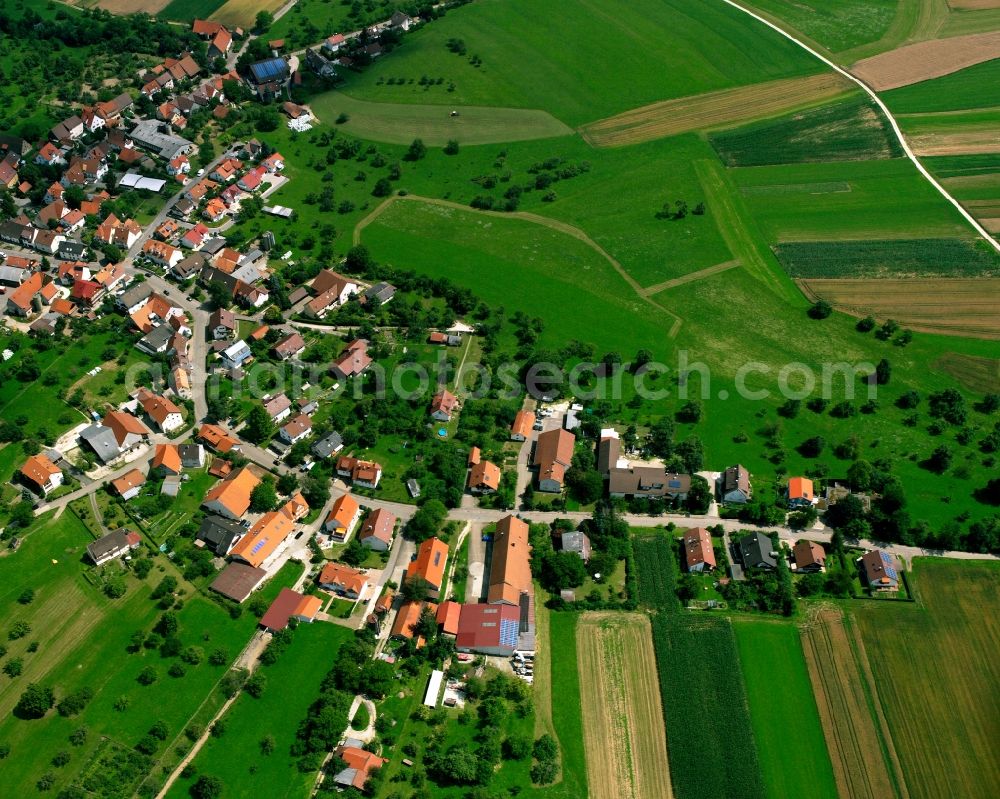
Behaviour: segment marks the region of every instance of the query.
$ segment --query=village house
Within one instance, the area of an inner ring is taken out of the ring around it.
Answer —
[[[217,425],[211,424],[203,424],[199,429],[197,437],[215,451],[224,454],[230,451],[240,449],[240,443],[238,439],[230,435]]]
[[[324,459],[328,458],[332,455],[339,453],[344,448],[343,439],[339,433],[334,432],[313,443],[312,448],[312,452],[317,458]]]
[[[367,577],[365,573],[340,563],[330,562],[325,565],[320,574],[318,582],[321,588],[331,591],[348,599],[358,599],[364,591],[368,584]]]
[[[794,567],[797,573],[804,573],[821,572],[825,570],[826,553],[823,547],[817,542],[802,540],[797,543],[792,551]]]
[[[435,536],[422,542],[418,548],[416,557],[407,567],[405,577],[406,581],[419,580],[426,584],[428,598],[437,599],[444,581],[445,567],[449,551],[448,545]]]
[[[211,336],[214,340],[227,340],[233,338],[237,329],[235,316],[230,310],[222,308],[217,308],[209,317],[208,329]]]
[[[707,529],[700,527],[686,530],[683,535],[681,540],[685,558],[685,564],[688,572],[699,573],[716,569],[717,565],[711,538],[711,534]]]
[[[589,537],[583,530],[569,530],[559,532],[556,537],[559,545],[559,551],[567,552],[571,552],[578,555],[584,562],[589,562],[591,554],[591,542]]]
[[[323,524],[323,528],[336,543],[345,543],[349,537],[361,514],[360,504],[349,494],[344,494],[335,500],[328,515]]]
[[[21,468],[20,473],[22,480],[37,493],[45,496],[63,484],[64,476],[62,471],[44,454],[37,454],[28,458]]]
[[[312,420],[307,414],[300,414],[288,422],[280,429],[279,434],[283,440],[292,445],[312,434]]]
[[[287,513],[282,510],[266,512],[249,528],[246,535],[233,548],[230,553],[231,557],[255,567],[261,567],[293,533],[295,528],[295,520]]]
[[[197,535],[197,540],[203,542],[205,546],[221,557],[225,557],[244,536],[247,532],[247,528],[238,521],[214,514],[208,514],[203,519]]]
[[[330,310],[342,306],[352,296],[358,293],[359,289],[358,284],[352,280],[328,269],[320,271],[311,284],[311,289],[316,296],[308,302],[304,310],[309,315],[322,319]]]
[[[536,418],[533,412],[525,410],[519,410],[515,416],[511,429],[510,440],[522,442],[526,440],[530,437]]]
[[[379,508],[370,512],[364,521],[358,533],[358,539],[363,546],[375,551],[387,551],[391,548],[395,529],[398,520],[396,516],[383,508]]]
[[[302,336],[297,332],[291,332],[276,343],[273,348],[275,355],[281,360],[287,360],[298,357],[305,349],[306,345]]]
[[[263,407],[273,422],[277,423],[289,417],[291,413],[292,404],[288,397],[283,393],[263,400]]]
[[[890,554],[882,550],[870,550],[857,560],[862,580],[873,592],[881,593],[898,591],[899,585],[899,576],[896,563]]]
[[[112,490],[125,501],[133,498],[138,495],[142,487],[146,481],[145,475],[137,469],[133,469],[120,477],[112,481]]]
[[[130,414],[119,411],[113,411],[106,414],[102,421],[102,425],[110,429],[114,434],[118,447],[122,452],[126,452],[138,446],[148,439],[149,431],[141,421]]]
[[[181,409],[167,397],[155,394],[142,387],[136,394],[136,398],[145,412],[163,433],[169,433],[183,426],[184,422]]]
[[[742,537],[739,542],[740,557],[745,569],[753,568],[770,571],[776,569],[777,564],[772,540],[758,531]]]
[[[155,263],[166,268],[171,268],[183,258],[183,254],[181,250],[166,243],[150,239],[143,244],[142,251],[145,256]]]
[[[561,429],[540,433],[536,443],[533,464],[538,470],[538,489],[543,492],[558,493],[562,491],[566,472],[572,462],[575,440],[574,434]]]
[[[241,519],[246,513],[250,506],[250,497],[253,490],[261,481],[246,465],[233,472],[226,480],[217,484],[207,493],[202,505],[209,511],[231,519]]]
[[[355,339],[347,344],[346,348],[337,361],[331,366],[330,371],[336,379],[344,380],[359,375],[372,365],[372,359],[368,354],[368,342],[363,339]]]
[[[789,508],[804,508],[811,507],[816,501],[812,480],[802,477],[794,477],[789,479],[786,491],[786,498]]]
[[[494,493],[499,489],[501,477],[501,471],[499,467],[488,461],[482,460],[472,465],[469,472],[468,487],[472,494],[489,494]]]
[[[357,486],[375,489],[380,481],[382,474],[382,466],[376,462],[360,460],[350,456],[342,456],[337,460],[336,471],[338,476],[350,480]]]
[[[430,408],[430,414],[433,419],[443,422],[449,422],[457,409],[459,404],[457,397],[446,389],[442,389],[433,396]]]
[[[752,486],[750,480],[750,474],[746,468],[741,465],[735,465],[727,468],[718,479],[718,493],[723,503],[730,504],[745,504],[751,500],[753,495]]]
[[[260,625],[267,631],[276,632],[287,628],[290,620],[294,618],[300,622],[311,623],[316,617],[322,608],[323,602],[317,597],[303,594],[288,588],[282,588],[279,594],[261,619]]]
[[[87,545],[87,555],[95,565],[100,566],[112,560],[123,556],[138,548],[141,544],[141,539],[138,533],[122,528],[107,534],[101,538]]]
[[[177,446],[172,444],[157,444],[154,451],[154,456],[151,462],[151,472],[155,472],[163,475],[179,475],[182,470],[182,463],[180,454]]]
[[[343,745],[339,745],[334,751],[335,758],[344,763],[344,768],[332,775],[333,781],[341,790],[353,787],[359,791],[363,789],[371,772],[382,767],[388,760],[364,749],[361,741],[348,738]]]

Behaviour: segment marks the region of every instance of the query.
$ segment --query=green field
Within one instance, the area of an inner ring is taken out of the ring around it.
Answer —
[[[743,682],[735,638],[730,620],[711,616],[696,617],[660,613],[652,618],[653,636],[664,708],[672,782],[677,799],[706,799],[754,797],[764,799],[766,793]]]
[[[428,146],[443,146],[450,140],[471,145],[549,138],[572,134],[572,130],[545,111],[514,108],[496,108],[477,106],[457,106],[458,117],[451,116],[450,109],[437,105],[403,104],[359,100],[345,93],[332,91],[316,96],[310,103],[311,109],[320,120],[331,123],[345,113],[349,120],[337,126],[340,130],[369,140],[408,145],[414,138],[421,138]]]
[[[1000,172],[1000,154],[946,156],[930,157],[923,159],[925,166],[941,178],[991,174]]]
[[[909,795],[915,799],[957,795],[974,799],[994,797],[1000,782],[1000,766],[995,743],[1000,737],[1000,664],[995,656],[1000,627],[1000,569],[996,563],[973,563],[919,558],[914,563],[912,578],[918,607],[893,603],[866,603],[855,610],[878,687],[879,695],[906,778]]]
[[[168,5],[158,12],[157,16],[167,19],[189,22],[197,18],[206,19],[226,2],[226,0],[170,0]]]
[[[3,767],[6,790],[17,796],[33,794],[40,775],[53,771],[56,791],[76,782],[92,762],[103,736],[130,750],[158,719],[166,724],[167,740],[154,755],[158,760],[199,710],[220,706],[222,699],[214,689],[226,668],[206,662],[187,666],[184,677],[168,676],[167,670],[177,659],[163,657],[154,649],[126,652],[131,636],[139,630],[148,632],[161,612],[149,596],[152,589],[172,567],[161,555],[146,582],[126,576],[127,592],[122,599],[108,600],[92,581],[94,572],[80,564],[85,546],[92,538],[72,513],[66,512],[58,520],[40,523],[17,552],[0,559],[0,608],[7,627],[22,619],[33,627],[29,636],[6,644],[9,650],[3,662],[18,656],[24,660],[24,673],[13,679],[0,677],[0,738],[12,747]],[[257,623],[249,613],[233,621],[221,606],[191,591],[190,585],[180,582],[187,599],[177,614],[182,646],[198,646],[207,654],[222,648],[232,660],[243,649]],[[80,715],[67,718],[52,711],[41,720],[20,720],[9,713],[29,681],[54,688],[57,700],[86,686],[95,694]],[[145,687],[137,682],[137,675],[149,665],[157,671],[157,681]],[[53,769],[49,762],[63,749],[71,753],[69,764]],[[84,745],[69,745],[69,734],[82,727],[88,730]],[[35,600],[26,606],[15,601],[25,587],[34,588]],[[113,706],[120,697],[127,697],[128,708],[121,712]],[[103,567],[104,574],[121,570],[117,562]],[[263,590],[270,597],[279,588],[276,581]],[[39,642],[37,653],[25,651],[33,639]]]
[[[660,100],[777,78],[819,73],[822,65],[794,45],[730,7],[707,0],[638,0],[595,3],[591,0],[487,0],[449,11],[446,17],[405,38],[398,52],[380,60],[359,76],[350,77],[345,90],[360,98],[377,101],[539,108],[574,126]],[[445,45],[451,38],[464,41],[466,55],[453,54]],[[428,89],[417,82],[423,76],[443,82]],[[482,61],[480,67],[471,64],[475,55]]]
[[[680,608],[675,591],[678,570],[671,539],[667,534],[652,536],[637,536],[633,538],[633,545],[636,567],[638,574],[638,601],[640,605],[650,609],[674,611]]]
[[[775,248],[776,255],[792,277],[882,277],[911,274],[929,276],[965,276],[996,275],[1000,269],[1000,256],[981,242],[958,239],[901,239],[894,240],[791,242],[781,244]]]
[[[741,665],[767,796],[779,799],[789,797],[837,799],[837,789],[803,653],[798,628],[789,623],[740,619],[734,624]]]
[[[939,112],[980,109],[1000,106],[1000,59],[993,59],[942,77],[913,84],[886,92],[882,96],[894,114],[900,113]]]
[[[672,324],[669,315],[648,308],[604,258],[573,237],[532,222],[415,201],[393,202],[363,233],[362,239],[379,261],[446,278],[474,290],[480,298],[494,305],[520,308],[532,315],[549,319],[542,339],[548,346],[559,347],[572,339],[593,341],[598,347],[630,352],[665,338]],[[574,294],[574,302],[553,314],[552,298],[562,290]],[[599,316],[605,320],[605,328],[595,330],[591,321]]]
[[[301,625],[295,630],[292,643],[273,666],[260,666],[268,684],[259,700],[243,693],[224,716],[225,734],[219,738],[211,737],[192,762],[197,775],[206,774],[216,776],[223,781],[227,795],[238,796],[258,795],[277,798],[308,797],[316,774],[298,772],[297,759],[290,752],[299,725],[306,717],[309,707],[319,696],[321,683],[333,664],[339,646],[354,635],[352,631],[339,625],[319,622]],[[197,777],[177,780],[167,795],[171,797],[185,797]],[[260,742],[266,733],[274,737],[274,752],[268,756],[261,753]]]
[[[769,166],[736,169],[729,172],[745,198],[744,202],[770,243],[808,239],[866,239],[948,237],[971,237],[971,231],[957,211],[943,201],[939,193],[903,159]]]
[[[854,98],[817,108],[710,135],[711,143],[727,166],[756,166],[780,164],[840,161],[864,161],[899,157],[902,153],[900,146],[879,112],[867,98]]]
[[[395,8],[408,5],[400,0],[371,0],[365,3],[344,3],[339,0],[298,0],[292,8],[273,24],[267,33],[268,39],[285,38],[288,51],[314,45],[331,35],[338,32],[345,33],[359,29],[364,25],[389,19]]]
[[[839,52],[877,41],[887,33],[894,18],[900,0],[753,0],[749,4],[754,8],[782,21],[790,28],[803,34],[832,52]]]

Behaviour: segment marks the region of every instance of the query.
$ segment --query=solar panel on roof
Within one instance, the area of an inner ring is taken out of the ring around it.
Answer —
[[[267,538],[264,538],[258,542],[253,546],[251,550],[251,554],[256,554],[260,549],[264,547],[268,540]]]
[[[251,70],[255,78],[258,82],[266,82],[282,78],[287,70],[287,66],[284,60],[280,58],[275,58],[255,63],[251,66]]]
[[[680,488],[682,483],[678,480],[670,480],[667,485],[671,488]]]
[[[500,644],[516,648],[518,638],[519,626],[516,621],[502,620],[500,627]]]

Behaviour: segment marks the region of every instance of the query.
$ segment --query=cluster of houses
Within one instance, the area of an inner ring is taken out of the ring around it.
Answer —
[[[334,80],[339,76],[338,69],[354,69],[379,57],[386,51],[385,34],[391,32],[394,36],[409,31],[418,21],[397,9],[389,19],[368,27],[353,41],[338,32],[328,37],[316,48],[306,48],[304,62],[309,69],[322,78]]]

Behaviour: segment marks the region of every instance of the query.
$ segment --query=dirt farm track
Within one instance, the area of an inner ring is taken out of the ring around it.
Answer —
[[[589,790],[591,799],[670,799],[673,795],[670,782],[664,723],[649,619],[641,614],[606,613],[585,613],[580,618],[577,629],[577,646]]]

